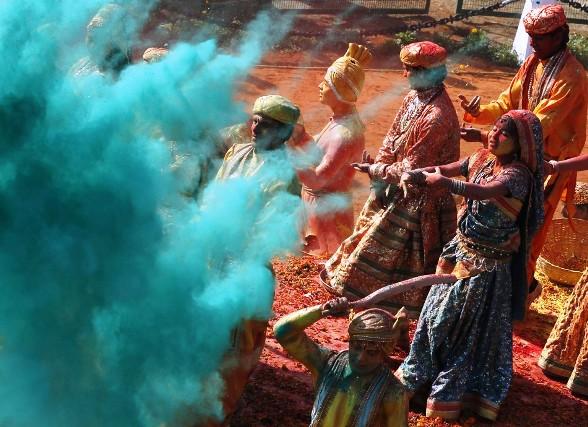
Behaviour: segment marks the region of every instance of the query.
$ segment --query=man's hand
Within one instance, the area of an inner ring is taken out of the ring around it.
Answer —
[[[323,317],[328,315],[335,316],[339,316],[346,315],[350,309],[349,305],[349,301],[345,297],[341,297],[330,300],[324,304],[323,304],[321,308]]]
[[[482,142],[482,133],[480,129],[469,126],[464,125],[460,128],[460,135],[462,139],[468,142]]]
[[[461,102],[461,106],[467,114],[468,113],[474,117],[478,116],[480,112],[480,104],[481,96],[474,96],[471,101],[468,101],[466,97],[460,94],[458,97]]]
[[[368,150],[364,150],[362,154],[362,163],[374,164],[374,160],[371,156],[367,151]]]
[[[307,132],[302,124],[295,124],[294,128],[291,136],[287,143],[290,147],[299,147],[304,145],[313,138]]]
[[[369,175],[369,168],[371,165],[371,163],[363,162],[365,163],[351,163],[351,165],[354,169],[363,173],[368,173]]]
[[[369,173],[369,168],[374,162],[374,160],[366,150],[364,150],[362,154],[362,160],[361,162],[357,162],[351,163],[351,166],[355,169],[363,173]]]

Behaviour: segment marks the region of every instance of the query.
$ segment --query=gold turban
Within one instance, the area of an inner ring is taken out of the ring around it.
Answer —
[[[444,64],[447,57],[447,51],[442,47],[430,41],[423,41],[421,42],[417,42],[406,45],[400,50],[400,59],[403,64],[413,67],[433,68]]]
[[[553,4],[551,5],[546,5],[532,10],[525,16],[523,21],[526,32],[530,34],[546,34],[554,31],[566,24],[566,16],[563,7],[559,4]]]
[[[353,103],[357,101],[363,87],[365,76],[363,68],[371,59],[372,55],[366,47],[353,43],[349,43],[348,49],[344,56],[337,59],[328,69],[324,78],[327,83],[339,101],[347,103]]]
[[[402,331],[407,328],[406,312],[402,308],[395,317],[383,309],[373,308],[358,313],[354,316],[349,325],[348,330],[350,340],[354,340],[375,342],[384,344],[384,350],[389,353],[393,348]]]
[[[165,48],[162,48],[153,47],[146,49],[142,57],[145,62],[149,63],[153,63],[158,62],[161,60],[168,54],[169,50]]]
[[[270,118],[285,124],[294,125],[296,124],[300,116],[300,111],[298,107],[286,98],[279,95],[269,95],[258,98],[255,102],[253,108],[253,114],[259,114]]]

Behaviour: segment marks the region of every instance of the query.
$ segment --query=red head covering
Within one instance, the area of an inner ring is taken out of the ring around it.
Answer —
[[[512,110],[503,115],[508,117],[514,121],[517,129],[518,139],[520,150],[520,161],[528,167],[533,176],[535,191],[531,193],[530,209],[533,214],[528,223],[529,231],[530,235],[534,234],[544,219],[543,202],[544,204],[543,190],[543,135],[541,123],[535,114],[527,110]]]
[[[435,43],[428,41],[418,42],[412,43],[403,47],[400,52],[400,60],[405,64],[412,67],[418,67],[431,68],[444,64],[447,57],[447,53],[445,49]]]
[[[528,289],[526,269],[531,240],[544,221],[545,216],[544,205],[543,178],[543,136],[541,123],[535,114],[527,110],[511,110],[502,117],[508,117],[515,122],[520,150],[520,162],[528,167],[532,180],[527,198],[517,220],[520,224],[521,240],[519,251],[515,254],[511,264],[512,288],[512,319],[521,320],[525,318]]]
[[[517,130],[520,149],[520,159],[533,173],[537,168],[537,162],[536,147],[542,141],[537,141],[537,139],[542,138],[542,134],[534,132],[534,127],[540,131],[541,130],[538,118],[531,112],[527,110],[512,110],[503,115],[510,118],[515,122]]]
[[[559,4],[553,4],[551,5],[546,5],[532,10],[525,16],[523,21],[526,32],[530,34],[546,34],[552,32],[566,24],[566,16],[563,7]]]

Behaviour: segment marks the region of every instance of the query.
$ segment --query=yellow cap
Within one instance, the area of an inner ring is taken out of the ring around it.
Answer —
[[[268,95],[258,98],[255,102],[253,108],[253,114],[259,114],[270,118],[285,124],[295,125],[300,117],[300,109],[288,99],[279,95]]]
[[[371,59],[372,55],[368,49],[364,46],[353,43],[349,43],[348,49],[344,56],[337,59],[328,69],[324,78],[330,88],[334,93],[338,100],[347,103],[352,103],[356,102],[360,94],[364,84],[365,74],[363,69]]]

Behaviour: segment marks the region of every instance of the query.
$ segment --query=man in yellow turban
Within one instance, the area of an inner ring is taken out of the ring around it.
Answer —
[[[318,345],[304,333],[305,329],[319,320],[329,315],[345,315],[348,311],[348,301],[344,298],[338,298],[325,304],[300,310],[283,317],[274,325],[274,334],[277,340],[291,356],[303,364],[311,373],[316,393],[311,415],[311,426],[334,427],[357,426],[408,426],[408,399],[401,384],[393,375],[388,355],[407,326],[406,318],[403,312],[394,317],[386,311],[379,309],[369,309],[355,315],[349,325],[349,350],[337,352]]]
[[[288,190],[298,195],[299,187],[292,191],[296,184],[295,175],[285,152],[285,144],[291,137],[300,115],[299,108],[286,98],[278,95],[267,95],[257,99],[253,106],[251,122],[251,141],[235,143],[227,152],[222,165],[216,176],[216,180],[226,180],[242,177],[258,177],[264,192],[269,198],[278,191]],[[208,427],[226,425],[236,407],[250,375],[257,364],[265,343],[265,334],[268,323],[267,319],[252,318],[243,320],[232,333],[231,345],[224,357],[220,370],[224,382],[223,407],[225,419],[220,422],[210,420],[199,424]],[[289,174],[287,169],[292,169]]]
[[[374,161],[367,153],[355,167],[370,176],[372,191],[362,210],[352,233],[339,247],[325,265],[326,274],[325,285],[333,293],[355,299],[360,298],[386,285],[426,274],[434,273],[442,247],[454,237],[456,226],[456,209],[451,195],[445,190],[416,189],[405,197],[399,185],[401,175],[405,172],[434,165],[451,163],[459,159],[459,124],[455,110],[443,84],[447,71],[445,66],[446,50],[435,43],[425,41],[407,45],[401,49],[400,55],[411,90],[405,98]],[[429,289],[415,289],[383,301],[381,305],[393,309],[405,306],[411,316],[417,317]]]
[[[226,153],[222,164],[216,176],[216,180],[224,180],[234,177],[244,177],[256,175],[264,165],[266,156],[280,152],[292,135],[300,115],[300,109],[286,98],[279,95],[267,95],[257,99],[253,105],[250,129],[250,142],[239,142],[231,146]]]
[[[346,54],[335,61],[328,69],[319,87],[319,101],[331,109],[332,115],[325,127],[306,148],[315,155],[315,162],[311,167],[299,172],[299,179],[303,185],[301,196],[305,204],[306,214],[306,221],[304,233],[306,252],[314,255],[323,256],[331,255],[345,238],[351,234],[354,224],[351,187],[355,172],[350,163],[360,161],[365,144],[364,135],[364,126],[359,116],[355,105],[364,84],[364,68],[371,58],[371,53],[363,46],[350,43]]]
[[[539,119],[543,128],[544,142],[544,156],[546,160],[562,160],[579,155],[586,141],[586,128],[588,97],[588,85],[585,69],[568,49],[569,31],[563,7],[559,4],[544,6],[530,11],[524,18],[525,29],[531,38],[531,43],[534,53],[522,65],[509,86],[496,100],[480,106],[479,97],[469,100],[460,95],[465,113],[464,118],[466,122],[487,125],[494,123],[503,114],[514,109],[530,109]],[[527,269],[530,286],[531,298],[540,295],[540,288],[533,276],[537,259],[543,247],[552,218],[563,192],[567,190],[566,203],[569,209],[573,209],[572,204],[576,176],[574,171],[550,175],[544,184],[545,200],[545,222],[532,241],[529,262]],[[486,142],[487,135],[474,128],[461,129],[465,140]]]

